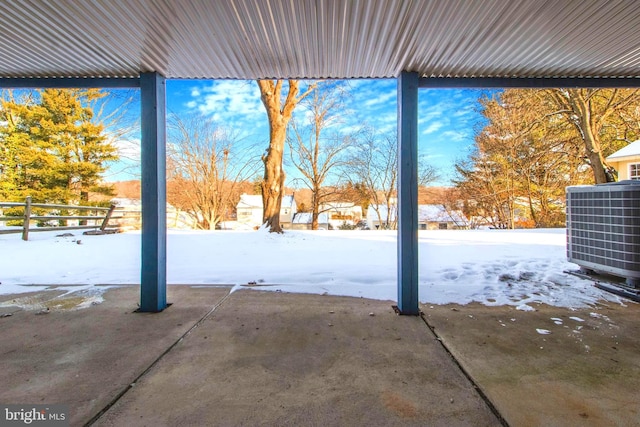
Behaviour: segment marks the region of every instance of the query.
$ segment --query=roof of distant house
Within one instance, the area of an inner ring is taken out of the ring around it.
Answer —
[[[372,219],[377,220],[379,215],[380,221],[386,221],[388,216],[388,205],[378,205],[370,204],[367,210],[367,217],[371,217]],[[396,217],[397,211],[397,206],[392,205],[392,209],[391,218],[393,221]]]
[[[262,208],[263,204],[261,195],[254,195],[242,194],[238,203],[237,208]]]
[[[295,204],[295,200],[294,195],[289,195],[283,197],[281,205],[282,208],[287,207],[291,208]]]
[[[320,208],[322,210],[332,210],[345,209],[349,209],[355,212],[361,212],[362,210],[361,206],[357,205],[352,202],[329,202],[321,205]]]
[[[418,214],[419,222],[453,222],[460,225],[466,225],[468,222],[462,213],[457,211],[448,211],[441,205],[418,205]]]
[[[460,225],[467,224],[468,221],[460,211],[448,211],[441,205],[418,205],[418,214],[419,222],[453,222]],[[387,221],[387,214],[388,210],[386,205],[375,205],[370,205],[368,209],[367,215],[374,219],[377,219],[377,215],[375,209],[377,206],[380,214],[380,221]],[[391,218],[395,219],[397,212],[397,208],[394,206],[391,212]]]
[[[607,160],[617,159],[627,157],[640,155],[640,140],[637,140],[619,150],[607,157]]]
[[[140,209],[142,205],[141,199],[135,198],[114,197],[109,202],[115,205],[119,208],[135,208]],[[170,203],[166,203],[167,208],[173,209],[174,208]]]
[[[242,194],[238,203],[237,208],[262,208],[263,206],[262,195],[252,195]],[[287,195],[282,198],[281,208],[291,208],[295,201],[293,195]]]

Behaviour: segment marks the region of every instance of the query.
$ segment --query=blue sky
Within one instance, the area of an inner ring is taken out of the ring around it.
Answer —
[[[237,133],[245,144],[266,148],[268,144],[268,124],[266,114],[261,102],[259,90],[255,81],[221,80],[167,80],[167,113],[183,116],[197,114],[213,119],[216,123]],[[419,95],[419,155],[438,170],[441,178],[437,184],[446,186],[453,175],[453,165],[456,160],[466,157],[474,143],[474,134],[483,119],[478,112],[478,99],[484,92],[476,90],[421,89]],[[348,110],[342,115],[341,126],[343,132],[357,128],[365,123],[381,133],[395,132],[397,123],[397,88],[395,79],[373,80],[350,80]],[[136,176],[128,174],[136,168],[129,168],[127,173],[120,172],[125,161],[113,166],[107,180],[131,179]],[[135,157],[135,136],[134,143],[127,147],[123,144],[128,156]],[[290,177],[296,176],[292,170],[287,170]]]

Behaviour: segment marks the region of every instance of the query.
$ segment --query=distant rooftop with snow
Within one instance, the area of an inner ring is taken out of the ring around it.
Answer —
[[[263,206],[262,195],[253,195],[243,194],[240,196],[240,200],[237,206],[239,208],[262,208]],[[287,195],[283,197],[281,205],[282,208],[288,207],[292,207],[294,202],[294,195]]]
[[[634,156],[640,156],[640,140],[637,140],[619,150],[607,157],[607,160],[615,159]]]
[[[454,222],[457,224],[466,224],[469,222],[460,211],[449,211],[441,205],[418,205],[418,217],[419,222]],[[380,216],[381,221],[387,221],[388,210],[386,205],[375,205],[370,205],[368,209],[368,217],[377,218],[377,215],[375,211],[376,206],[377,206]],[[391,214],[391,220],[396,220],[397,208],[392,205]]]
[[[418,217],[419,222],[454,222],[461,225],[469,223],[466,219],[463,214],[457,211],[448,211],[441,205],[418,205]]]

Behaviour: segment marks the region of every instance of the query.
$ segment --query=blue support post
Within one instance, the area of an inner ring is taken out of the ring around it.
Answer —
[[[404,315],[416,315],[420,313],[418,305],[418,176],[418,96],[419,78],[418,73],[403,71],[398,79],[398,248],[398,311]]]
[[[166,296],[166,95],[165,78],[156,72],[140,74],[141,106],[141,159],[142,239],[141,270],[141,294],[139,312],[160,312],[167,307]]]

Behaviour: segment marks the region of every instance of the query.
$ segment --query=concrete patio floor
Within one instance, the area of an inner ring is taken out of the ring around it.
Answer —
[[[537,305],[535,311],[523,312],[509,306],[489,307],[478,304],[463,306],[423,306],[425,319],[456,359],[472,377],[511,426],[577,426],[640,426],[640,304],[626,301],[624,306],[608,302],[600,302],[596,306],[583,309],[572,309]]]
[[[107,289],[103,302],[79,310],[73,307],[90,298],[55,290],[0,298],[0,321],[2,344],[0,348],[0,404],[69,404],[71,425],[130,426],[287,426],[428,426],[632,425],[640,419],[636,406],[640,393],[635,385],[640,382],[638,304],[601,306],[577,311],[540,306],[536,312],[519,312],[509,307],[461,306],[423,306],[424,318],[394,315],[391,302],[356,298],[242,290],[230,294],[230,287],[169,286],[167,299],[174,304],[160,314],[134,313],[139,289],[131,286]],[[535,329],[547,329],[552,333],[541,336]],[[557,325],[551,317],[564,320]]]

